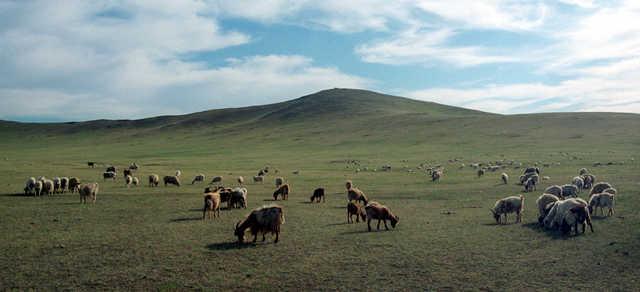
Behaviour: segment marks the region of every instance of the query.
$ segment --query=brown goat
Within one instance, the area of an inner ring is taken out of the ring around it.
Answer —
[[[256,242],[258,233],[262,233],[263,237],[262,241],[266,240],[265,236],[268,232],[276,235],[275,242],[276,244],[279,240],[280,226],[285,223],[284,212],[282,206],[273,205],[268,206],[264,206],[253,210],[244,220],[237,223],[234,234],[238,237],[238,242],[243,244],[245,232],[248,228],[254,237],[252,242]]]
[[[311,197],[310,196],[310,200],[313,204],[314,201],[318,203],[322,202],[325,202],[325,189],[323,188],[319,188],[315,189]]]
[[[356,217],[356,222],[360,222],[360,218],[362,218],[363,223],[366,219],[366,213],[363,207],[363,206],[353,202],[349,202],[347,206],[347,222],[349,223],[353,223],[353,215],[357,216]]]
[[[368,201],[368,199],[364,193],[360,190],[357,188],[353,187],[349,189],[348,190],[348,201],[360,201],[365,205],[367,205]]]
[[[207,218],[211,219],[216,217],[216,213],[218,218],[220,217],[220,209],[221,201],[219,189],[214,192],[205,193],[204,195],[203,220]]]
[[[289,184],[282,184],[273,194],[273,196],[274,200],[278,200],[278,196],[279,194],[282,198],[282,200],[286,200],[288,199],[288,195],[290,191],[290,187]]]
[[[396,226],[399,220],[399,217],[394,215],[387,206],[382,205],[376,202],[372,202],[365,207],[367,219],[368,231],[371,231],[370,221],[374,219],[378,220],[377,226],[377,230],[379,230],[381,221],[383,221],[386,230],[389,230],[386,221],[390,219],[393,229]]]

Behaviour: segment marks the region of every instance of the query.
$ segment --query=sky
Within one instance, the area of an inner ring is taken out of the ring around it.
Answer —
[[[575,111],[640,112],[640,1],[559,0],[555,1],[465,0],[432,1],[395,0],[333,0],[315,1],[265,0],[259,1],[229,0],[50,1],[0,0],[0,119],[32,122],[73,121],[100,119],[132,119],[163,115],[183,114],[217,108],[236,107],[285,101],[328,88],[360,88],[422,100],[504,114]]]

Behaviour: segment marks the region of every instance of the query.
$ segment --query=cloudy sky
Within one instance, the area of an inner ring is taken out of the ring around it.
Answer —
[[[439,0],[335,0],[313,1],[263,0],[259,1],[227,0],[54,1],[0,0],[0,119],[27,121],[62,121],[104,118],[139,118],[164,114],[178,114],[217,108],[270,103],[294,98],[323,89],[337,87],[362,88],[419,99],[499,113],[518,113],[564,111],[611,111],[640,113],[640,1],[559,0],[555,1]]]

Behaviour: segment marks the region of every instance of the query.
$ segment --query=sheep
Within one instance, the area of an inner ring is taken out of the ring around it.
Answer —
[[[180,177],[182,173],[181,170],[176,170],[175,175],[175,177]]]
[[[602,193],[608,193],[613,195],[617,195],[617,189],[613,188],[608,188],[604,190],[603,189]]]
[[[564,184],[566,185],[562,185],[562,198],[573,197],[577,197],[578,195],[578,188],[576,185],[570,184]]]
[[[378,220],[377,226],[377,230],[379,230],[381,221],[383,221],[386,230],[389,230],[386,222],[388,219],[391,223],[393,229],[399,223],[399,217],[393,214],[388,207],[377,202],[372,202],[367,204],[365,208],[368,230],[370,233],[371,229],[370,223],[373,219]]]
[[[117,170],[115,166],[110,166],[104,171],[107,172],[117,172]]]
[[[562,187],[558,185],[554,185],[547,187],[544,191],[544,193],[551,194],[556,196],[560,198],[562,197]]]
[[[528,179],[532,177],[536,177],[535,180],[536,180],[535,182],[537,183],[539,178],[538,174],[534,171],[535,172],[529,172],[524,174],[519,177],[519,183],[520,185],[524,185],[524,184]]]
[[[123,172],[123,177],[130,176],[132,175],[132,171],[129,169],[124,169]]]
[[[583,223],[583,231],[584,233],[585,226],[584,222],[589,225],[592,232],[593,232],[593,226],[592,228],[590,217],[584,217],[584,212],[588,213],[587,207],[588,203],[582,199],[578,198],[569,198],[569,199],[558,201],[553,204],[548,212],[547,216],[543,220],[543,224],[545,228],[550,229],[562,228],[564,220],[566,222],[567,215],[569,215],[569,219],[576,219],[575,214],[585,218],[576,218],[582,220],[574,220]],[[569,222],[574,224],[577,222]],[[571,212],[572,214],[567,213]]]
[[[591,174],[586,174],[581,176],[581,179],[582,177],[584,183],[583,185],[583,189],[590,189],[595,181],[595,176]]]
[[[263,183],[264,179],[264,177],[262,176],[253,176],[253,182],[256,183]]]
[[[95,205],[97,195],[99,188],[99,187],[98,183],[87,183],[89,184],[84,184],[79,187],[80,203],[87,203],[87,199],[90,198],[93,204],[94,203]]]
[[[599,182],[594,185],[591,190],[590,195],[598,193],[602,193],[605,189],[611,188],[613,187],[610,183],[604,182]]]
[[[481,168],[479,170],[478,168],[477,175],[479,177],[480,177],[484,175],[485,174],[485,170]]]
[[[347,180],[345,183],[345,188],[348,190],[352,188],[353,184],[354,183],[350,180]]]
[[[242,186],[244,182],[244,178],[242,176],[238,176],[237,179],[238,184],[241,186]]]
[[[42,181],[38,180],[37,180],[34,185],[34,196],[41,196],[42,194],[43,185]]]
[[[319,188],[315,189],[311,197],[310,196],[310,201],[312,204],[315,200],[317,203],[323,202],[325,202],[325,189],[323,188]]]
[[[148,176],[148,181],[149,187],[157,187],[159,183],[159,176],[156,174],[152,174]]]
[[[441,170],[436,170],[438,171],[434,171],[431,176],[432,176],[432,180],[433,182],[438,181],[439,181],[442,176],[442,174],[443,174]]]
[[[24,190],[25,196],[30,195],[35,193],[35,188],[36,180],[34,177],[30,177],[25,183],[25,184]]]
[[[75,191],[79,191],[79,187],[81,183],[81,181],[79,178],[75,177],[71,177],[69,180],[68,188],[71,193],[75,193]]]
[[[61,189],[60,191],[61,185],[61,179],[58,177],[54,177],[53,180],[53,192],[54,194],[59,193],[61,193]]]
[[[223,183],[222,182],[223,177],[221,176],[216,176],[214,177],[213,177],[211,182],[209,184],[219,183]]]
[[[534,190],[536,190],[536,181],[534,178],[534,176],[533,176],[528,179],[527,180],[524,184],[524,191],[526,192],[530,192]]]
[[[87,162],[87,164],[90,168],[94,168],[95,166],[95,162]]]
[[[592,195],[590,199],[588,208],[591,215],[595,213],[598,207],[600,208],[602,216],[604,213],[603,208],[606,207],[608,208],[607,216],[611,217],[614,213],[615,194],[613,194],[604,192],[602,193]]]
[[[280,195],[282,196],[282,200],[287,200],[289,192],[290,192],[290,188],[289,184],[284,184],[280,186],[279,186],[275,192],[273,194],[274,201],[278,199],[278,195]]]
[[[60,185],[61,193],[64,193],[67,188],[68,188],[69,182],[69,178],[65,177],[62,177],[60,180]]]
[[[204,194],[204,198],[203,215],[202,220],[205,220],[207,217],[211,219],[216,217],[216,213],[218,218],[220,217],[220,209],[221,201],[219,189],[214,192],[209,192]]]
[[[366,213],[362,205],[360,205],[354,202],[349,202],[347,206],[347,222],[349,223],[353,223],[353,215],[357,216],[356,217],[356,222],[360,222],[360,218],[362,218],[363,223],[366,219]]]
[[[54,191],[54,183],[53,181],[48,179],[45,179],[42,181],[43,185],[42,189],[41,194],[43,193],[48,195],[52,195]]]
[[[139,184],[139,179],[137,177],[133,177],[132,182],[132,183],[134,186],[138,186]]]
[[[275,242],[276,244],[279,240],[279,236],[281,225],[285,223],[284,211],[282,207],[277,205],[268,205],[270,206],[265,206],[255,209],[243,220],[239,221],[236,225],[234,233],[238,238],[238,243],[243,243],[246,229],[250,229],[251,234],[254,236],[253,243],[256,242],[258,233],[262,233],[264,242],[266,240],[265,236],[268,232],[276,235]]]
[[[590,172],[586,169],[588,168],[581,168],[579,171],[579,175],[581,176],[589,173]]]
[[[348,201],[360,201],[365,205],[367,205],[368,201],[368,199],[366,195],[360,189],[353,187],[347,191],[347,195]]]
[[[525,169],[524,173],[525,175],[529,173],[534,173],[539,175],[540,173],[540,171],[538,167],[529,167]]]
[[[129,167],[130,170],[137,170],[139,169],[139,165],[138,167],[137,163],[133,162]]]
[[[573,185],[577,186],[578,190],[578,194],[584,187],[584,180],[579,176],[577,176],[573,178],[572,183]]]
[[[197,182],[204,182],[205,178],[206,178],[204,174],[200,173],[201,174],[197,174],[192,181],[192,185],[196,183]]]
[[[103,175],[103,180],[110,179],[116,180],[116,178],[117,174],[115,172],[107,171],[109,172],[104,172]]]
[[[131,175],[127,175],[125,178],[125,185],[128,187],[126,188],[130,187],[131,183],[132,185],[133,179]]]
[[[588,225],[593,233],[593,228],[591,222],[591,217],[588,210],[586,206],[581,205],[572,208],[568,210],[563,217],[560,227],[561,234],[569,234],[573,228],[575,231],[575,235],[578,235],[578,224],[582,224],[582,233],[585,234],[586,225]]]
[[[230,192],[230,197],[228,201],[228,207],[239,208],[244,208],[246,209],[248,201],[247,200],[247,194],[248,192],[246,188],[235,188]]]
[[[538,207],[539,214],[538,221],[539,224],[542,224],[544,219],[548,213],[552,204],[560,200],[558,196],[551,194],[548,193],[544,193],[536,200],[536,204]]]
[[[276,177],[275,180],[275,185],[276,187],[280,187],[284,182],[284,179],[281,177]]]
[[[217,189],[220,194],[221,203],[227,203],[227,209],[231,209],[231,200],[232,192],[233,190],[229,188],[225,188],[222,186],[218,186]],[[210,187],[206,187],[208,188],[205,188],[205,193],[212,192],[213,192]]]
[[[516,223],[521,222],[522,216],[524,209],[524,196],[521,195],[517,196],[512,196],[501,199],[496,202],[493,209],[489,209],[492,213],[494,218],[498,224],[502,224],[501,219],[502,215],[504,215],[504,223],[507,223],[508,219],[507,215],[510,213],[516,213]]]
[[[508,184],[508,180],[509,178],[508,174],[504,173],[502,173],[501,176],[501,178],[504,184]]]
[[[180,187],[180,181],[178,177],[176,176],[164,176],[163,180],[165,188],[168,184],[169,184],[176,185],[174,186]]]

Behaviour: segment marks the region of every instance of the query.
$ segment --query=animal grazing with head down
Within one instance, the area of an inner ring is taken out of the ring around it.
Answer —
[[[347,192],[348,201],[359,201],[363,203],[364,205],[368,204],[368,199],[364,192],[357,188],[353,187],[351,187]]]
[[[573,197],[575,197],[574,198],[578,196],[578,188],[576,185],[570,184],[566,184],[562,186],[562,198]]]
[[[197,182],[204,182],[205,178],[205,175],[201,173],[199,174],[197,174],[192,181],[192,185],[196,183]]]
[[[384,222],[385,229],[389,231],[386,221],[389,220],[394,229],[399,221],[399,217],[393,214],[388,207],[377,202],[372,202],[367,204],[365,208],[368,228],[368,231],[371,231],[370,221],[374,220],[378,220],[377,225],[377,230],[379,230],[381,221]]]
[[[107,168],[105,172],[117,172],[117,170],[115,166],[111,166],[107,167]]]
[[[117,180],[116,179],[117,174],[115,172],[107,171],[109,172],[104,172],[103,174],[103,178],[104,180],[109,179]]]
[[[133,177],[131,175],[127,175],[125,178],[125,185],[126,185],[128,189],[133,182]]]
[[[501,199],[495,202],[493,209],[489,209],[492,213],[494,218],[498,224],[502,224],[502,217],[504,214],[504,223],[507,223],[507,214],[512,213],[516,213],[516,223],[521,222],[522,216],[524,209],[524,196],[521,195],[517,196],[512,196]]]
[[[597,208],[600,208],[602,216],[604,213],[603,208],[608,208],[607,216],[612,216],[614,213],[615,194],[605,192],[597,194],[593,194],[590,199],[588,208],[591,215],[593,215]]]
[[[36,194],[35,192],[36,180],[34,177],[30,177],[25,183],[24,192],[25,196],[29,195],[33,195],[38,196],[39,194],[40,193]]]
[[[440,180],[443,174],[442,170],[435,170],[437,171],[433,171],[431,175],[432,181],[435,182]]]
[[[290,191],[290,187],[289,184],[284,184],[277,188],[277,189],[273,194],[273,196],[274,200],[278,200],[278,199],[279,194],[282,198],[282,200],[287,200]]]
[[[285,218],[283,208],[277,205],[268,205],[270,206],[265,206],[255,209],[243,220],[239,221],[236,225],[234,234],[237,236],[239,243],[243,243],[246,230],[249,229],[254,237],[252,242],[256,243],[258,233],[262,233],[263,237],[262,241],[266,240],[265,236],[268,232],[276,235],[275,242],[276,244],[279,240],[279,234],[281,229],[281,225],[285,223]]]
[[[242,186],[244,182],[244,178],[242,176],[238,176],[237,179],[238,184]]]
[[[230,197],[228,203],[228,207],[237,208],[245,208],[246,210],[247,204],[247,194],[248,192],[246,188],[240,188],[238,187],[231,190]]]
[[[576,186],[578,189],[578,194],[584,187],[584,183],[585,185],[583,178],[579,176],[577,176],[572,179],[572,184]]]
[[[544,219],[547,215],[553,204],[554,203],[560,200],[558,196],[552,194],[544,193],[536,200],[536,204],[539,212],[538,221],[539,224],[542,224]]]
[[[132,175],[132,170],[130,169],[124,169],[123,172],[123,177],[130,176]]]
[[[60,180],[60,185],[61,193],[65,193],[65,190],[68,188],[69,184],[69,178],[65,177],[62,177]]]
[[[313,204],[314,201],[318,203],[322,202],[325,202],[325,189],[323,188],[319,188],[315,189],[311,197],[310,196],[310,200]]]
[[[42,182],[42,187],[41,194],[53,195],[54,191],[54,182],[51,180],[47,179],[43,179]]]
[[[253,178],[253,182],[256,183],[263,183],[264,179],[264,177],[262,176],[254,176]]]
[[[348,203],[347,208],[347,222],[349,223],[353,223],[353,217],[355,214],[356,218],[356,222],[360,222],[360,217],[364,223],[365,219],[366,221],[366,215],[365,208],[361,205],[352,201]]]
[[[159,183],[159,176],[156,174],[150,174],[148,178],[149,187],[157,187]]]
[[[94,203],[95,204],[99,187],[98,183],[88,183],[80,186],[79,188],[80,202],[82,203],[86,203],[89,198],[93,204]]]
[[[606,189],[610,188],[614,188],[613,187],[610,183],[606,182],[599,182],[594,185],[593,186],[590,192],[590,195],[594,194],[601,193]]]
[[[595,176],[591,174],[586,174],[581,176],[583,180],[584,184],[583,187],[584,189],[588,189],[592,188],[594,183],[595,183]]]
[[[562,196],[562,187],[558,185],[551,185],[545,189],[543,193],[551,194],[556,196],[557,197],[561,198]]]
[[[72,177],[69,179],[68,188],[71,193],[75,193],[75,191],[79,190],[79,187],[81,182],[79,178],[75,177]]]
[[[281,177],[276,177],[275,179],[275,183],[276,187],[280,187],[284,182],[284,179]]]
[[[593,229],[588,209],[588,203],[582,199],[578,198],[570,198],[565,200],[561,200],[553,203],[543,221],[544,227],[548,229],[560,229],[564,235],[565,234],[571,231],[571,227],[575,227],[576,233],[578,233],[577,225],[582,223],[582,232],[584,233],[586,225],[588,225],[593,233]]]
[[[58,177],[54,177],[53,180],[54,187],[53,188],[53,194],[62,193],[61,189],[61,179]]]
[[[218,183],[222,183],[222,181],[223,177],[221,176],[217,176],[213,177],[211,182],[209,183],[211,184]]]
[[[180,187],[180,181],[178,177],[179,176],[165,176],[163,179],[165,187],[169,184],[176,185],[174,186]]]

